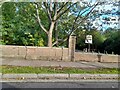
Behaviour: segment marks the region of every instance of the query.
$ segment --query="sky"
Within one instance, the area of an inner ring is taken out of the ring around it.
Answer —
[[[84,0],[82,1],[90,2],[91,4],[92,5],[96,3],[98,1],[107,1],[107,3],[102,5],[97,6],[95,9],[95,10],[99,10],[100,13],[102,9],[102,11],[108,11],[109,9],[110,13],[108,14],[109,13],[105,14],[104,14],[97,18],[91,21],[93,24],[93,26],[100,30],[102,29],[103,31],[109,28],[120,28],[119,25],[119,23],[117,22],[120,22],[120,21],[118,21],[119,18],[117,17],[119,17],[116,13],[118,10],[119,12],[119,7],[114,5],[113,7],[113,3],[115,4],[118,5],[120,4],[116,2],[113,2],[114,1],[116,0]],[[88,9],[90,9],[85,13],[82,15],[84,16],[92,9],[87,8],[85,9],[81,12],[81,13]],[[105,21],[104,19],[106,18],[110,18],[110,21]],[[112,18],[116,18],[116,21],[112,21]],[[111,1],[112,1],[112,3],[110,2]],[[115,1],[119,1],[117,0]]]
[[[120,16],[116,15],[116,12],[119,11],[119,7],[117,6],[113,6],[113,2],[112,4],[108,3],[106,5],[102,5],[95,8],[98,10],[99,10],[99,13],[102,9],[104,11],[111,10],[113,11],[109,13],[111,14],[106,14],[102,15],[93,22],[95,27],[99,27],[98,28],[98,29],[102,29],[103,31],[109,28],[120,28],[119,25],[119,23],[120,21],[118,21],[119,17]],[[104,19],[103,21],[104,18],[111,18],[109,19],[111,20],[106,22]],[[112,18],[116,19],[116,21],[112,21]],[[92,0],[93,2],[94,4],[96,0]],[[114,2],[114,4],[120,4],[115,2]],[[98,26],[96,24],[94,23],[98,23]],[[110,0],[113,1],[115,0]],[[87,1],[89,0],[85,0]],[[100,27],[101,26],[103,27]]]

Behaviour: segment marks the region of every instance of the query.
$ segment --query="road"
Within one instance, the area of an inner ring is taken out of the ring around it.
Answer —
[[[118,88],[118,86],[119,86],[117,82],[106,82],[108,83],[104,82],[3,82],[2,84],[2,88]]]

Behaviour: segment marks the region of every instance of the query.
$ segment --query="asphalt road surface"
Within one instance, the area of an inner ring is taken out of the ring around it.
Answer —
[[[2,84],[2,88],[118,88],[119,86],[118,82],[106,82],[108,83],[104,82],[3,82]]]

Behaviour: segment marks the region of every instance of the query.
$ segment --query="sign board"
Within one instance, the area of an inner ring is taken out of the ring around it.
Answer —
[[[85,40],[85,44],[86,43],[92,44],[92,40]]]
[[[92,35],[86,35],[85,43],[87,43],[92,44]]]
[[[87,40],[92,39],[92,35],[86,35],[86,38]]]

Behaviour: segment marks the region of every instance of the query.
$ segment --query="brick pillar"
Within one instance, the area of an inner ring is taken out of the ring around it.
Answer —
[[[69,38],[69,59],[70,61],[74,61],[74,56],[76,43],[76,36],[75,35],[71,35]]]

